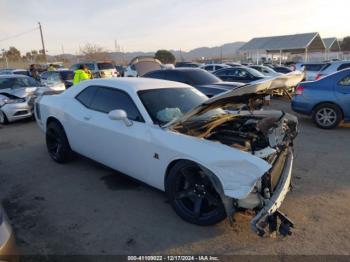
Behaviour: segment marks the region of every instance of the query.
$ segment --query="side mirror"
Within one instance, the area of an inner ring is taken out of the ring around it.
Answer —
[[[108,117],[112,120],[122,120],[125,124],[127,126],[132,126],[132,121],[128,119],[127,114],[124,110],[116,109],[118,110],[113,110],[108,113]]]

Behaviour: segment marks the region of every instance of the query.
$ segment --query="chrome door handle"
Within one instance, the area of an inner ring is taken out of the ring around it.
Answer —
[[[91,118],[91,116],[84,116],[84,120],[90,120]]]

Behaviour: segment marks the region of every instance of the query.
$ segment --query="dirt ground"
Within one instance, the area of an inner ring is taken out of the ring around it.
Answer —
[[[240,254],[253,254],[280,255],[289,254],[306,255],[317,254],[330,255],[335,254],[350,255],[350,204],[350,129],[346,127],[330,130],[317,129],[309,118],[300,116],[300,133],[295,143],[294,188],[283,204],[282,209],[294,221],[296,226],[291,237],[283,238],[259,238],[250,230],[249,223],[251,216],[242,214],[236,216],[237,223],[231,228],[228,221],[209,227],[200,227],[186,223],[177,216],[167,202],[164,193],[158,191],[87,159],[80,157],[73,162],[63,165],[56,164],[49,157],[46,151],[44,136],[33,121],[24,121],[0,127],[0,198],[12,222],[16,235],[19,248],[22,254],[156,254],[206,254],[217,255]],[[274,107],[281,107],[289,110],[288,102],[274,101]]]

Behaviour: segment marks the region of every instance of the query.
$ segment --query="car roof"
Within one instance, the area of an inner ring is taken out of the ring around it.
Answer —
[[[202,72],[202,70],[206,72],[208,71],[206,71],[201,68],[195,68],[185,67],[181,67],[179,68],[171,68],[173,69],[169,68],[156,70],[146,73],[145,75],[156,72],[164,71],[169,72],[175,72],[173,71],[182,72],[188,72],[201,70]]]
[[[89,82],[89,85],[99,85],[118,88],[122,90],[129,91],[137,92],[143,90],[147,90],[165,88],[187,88],[192,86],[182,83],[172,81],[162,80],[149,78],[135,77],[130,78],[121,78],[99,79],[94,79],[82,82],[85,83]]]
[[[227,64],[219,63],[214,63],[210,64],[205,64],[200,67],[211,66],[229,66]]]
[[[350,60],[345,60],[347,61],[334,61],[328,62],[332,65],[335,64],[333,65],[345,64],[350,63]]]
[[[215,72],[221,71],[228,70],[245,69],[249,68],[249,66],[245,66],[241,65],[243,66],[229,67],[220,69]]]

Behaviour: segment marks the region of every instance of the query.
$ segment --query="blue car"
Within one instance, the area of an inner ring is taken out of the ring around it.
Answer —
[[[317,81],[303,82],[298,85],[295,95],[292,100],[292,108],[295,112],[311,116],[318,127],[325,129],[329,129],[337,127],[342,120],[346,122],[350,121],[350,69],[345,69],[323,78]]]

